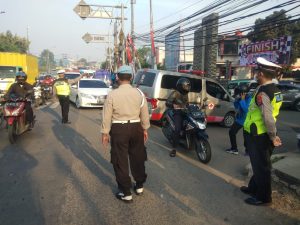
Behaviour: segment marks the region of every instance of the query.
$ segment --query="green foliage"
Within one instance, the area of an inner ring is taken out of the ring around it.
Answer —
[[[28,42],[26,38],[23,38],[16,35],[14,35],[9,31],[5,32],[7,33],[1,33],[0,36],[0,52],[8,52],[27,53],[27,50],[28,52],[30,42]]]
[[[269,39],[273,39],[288,35],[292,36],[292,48],[290,62],[291,64],[295,63],[300,56],[300,21],[290,22],[291,18],[287,15],[285,9],[280,11],[276,11],[271,14],[264,19],[257,19],[255,22],[254,30],[248,34],[249,38],[252,42],[268,40]]]
[[[43,50],[39,58],[39,70],[43,72],[47,72],[50,73],[52,69],[55,69],[56,67],[56,63],[54,59],[54,55],[50,50],[46,49],[44,50]]]
[[[150,66],[151,65],[147,62],[149,62],[149,58],[151,55],[151,48],[149,47],[141,47],[143,48],[139,48],[137,51],[138,58],[140,62],[142,68],[149,68]]]
[[[86,59],[84,58],[82,58],[79,60],[78,61],[79,66],[84,67],[88,66],[88,63]]]
[[[109,62],[105,61],[101,63],[101,69],[106,69],[110,66],[108,66],[108,63]]]

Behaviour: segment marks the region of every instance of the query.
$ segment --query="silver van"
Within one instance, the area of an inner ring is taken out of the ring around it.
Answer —
[[[216,81],[209,78],[204,78],[196,75],[167,71],[148,69],[138,71],[134,78],[133,85],[137,87],[144,92],[148,102],[150,102],[152,106],[152,113],[151,120],[156,121],[160,121],[166,109],[165,103],[172,90],[176,88],[177,80],[182,77],[188,78],[191,83],[191,90],[189,94],[189,102],[195,104],[202,104],[202,100],[206,97],[208,98],[207,102],[208,106],[206,109],[207,121],[221,123],[224,127],[229,127],[234,123],[235,117],[235,111],[233,103],[233,99],[225,88]]]

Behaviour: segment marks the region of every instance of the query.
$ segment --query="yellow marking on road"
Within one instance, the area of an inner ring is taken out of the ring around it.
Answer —
[[[231,176],[213,168],[200,162],[190,158],[187,156],[177,151],[176,156],[178,156],[182,159],[190,163],[194,166],[204,170],[222,179],[226,182],[235,186],[240,187],[246,184],[245,183],[245,182],[241,180],[235,178]],[[172,149],[159,143],[149,139],[149,143],[150,142],[159,146],[169,151],[173,150]]]

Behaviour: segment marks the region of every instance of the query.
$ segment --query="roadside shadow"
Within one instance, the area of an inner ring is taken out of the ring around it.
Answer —
[[[38,190],[35,190],[30,173],[33,168],[37,166],[38,161],[24,150],[23,148],[17,145],[9,145],[0,152],[3,154],[0,160],[0,224],[11,225],[21,224],[24,225],[36,225],[44,224],[45,221],[39,199]]]
[[[67,125],[62,125],[57,121],[54,120],[52,129],[58,141],[62,143],[67,150],[70,150],[75,157],[84,163],[84,164],[90,171],[94,175],[105,185],[109,186],[114,193],[116,185],[113,179],[114,175],[111,164],[98,153],[97,150],[92,147],[90,142],[83,136],[76,131],[71,127]]]

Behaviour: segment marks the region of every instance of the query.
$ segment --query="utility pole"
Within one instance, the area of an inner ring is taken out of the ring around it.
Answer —
[[[122,59],[122,65],[126,64],[125,63],[125,40],[124,25],[124,5],[122,2],[121,7],[121,29],[124,35],[122,46],[122,55],[121,53]]]
[[[118,71],[117,70],[117,68],[118,64],[117,66],[118,52],[118,32],[117,25],[117,21],[115,21],[114,28],[114,72]]]
[[[131,33],[132,41],[134,44],[134,4],[136,3],[135,0],[131,0]]]
[[[153,19],[152,2],[152,0],[150,0],[150,30],[151,44],[152,52],[151,50],[152,54],[152,67],[153,69],[157,69],[156,60],[155,50],[154,41],[154,36]]]

